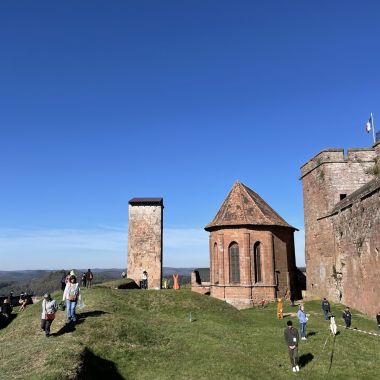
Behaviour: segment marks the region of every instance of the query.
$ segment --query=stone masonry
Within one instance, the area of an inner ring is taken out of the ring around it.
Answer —
[[[270,207],[260,196],[238,181],[234,185],[212,222],[205,227],[206,231],[210,232],[209,244],[210,256],[210,290],[211,296],[224,300],[238,308],[252,307],[263,299],[272,300],[292,291],[297,292],[296,285],[296,274],[294,240],[294,234],[295,228],[291,226]]]
[[[380,289],[378,278],[380,278],[380,196],[380,180],[377,176],[379,167],[380,143],[379,142],[371,149],[349,149],[345,157],[343,149],[328,149],[321,152],[301,167],[303,189],[305,224],[305,253],[307,276],[307,295],[313,297],[327,297],[335,301],[339,301],[363,312],[373,315],[377,312]]]
[[[148,289],[160,289],[162,276],[163,218],[163,198],[135,198],[129,201],[129,215],[128,238],[128,257],[127,276],[140,285],[143,271],[147,271],[148,275]]]

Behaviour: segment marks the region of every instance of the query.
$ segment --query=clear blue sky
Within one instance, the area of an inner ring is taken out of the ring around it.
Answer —
[[[258,193],[288,222],[300,230],[296,235],[297,263],[303,266],[303,208],[300,166],[324,148],[368,147],[372,145],[371,135],[365,134],[364,125],[372,111],[380,119],[379,67],[380,5],[379,1],[165,1],[2,1],[0,8],[0,269],[125,267],[127,258],[128,201],[134,197],[164,197],[164,265],[182,267],[208,266],[208,234],[202,229],[213,218],[237,178]]]

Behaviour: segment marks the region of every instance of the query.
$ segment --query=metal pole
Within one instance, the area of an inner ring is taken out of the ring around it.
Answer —
[[[374,145],[376,143],[375,136],[375,128],[374,119],[372,113],[371,114],[372,127],[373,137],[373,141]]]

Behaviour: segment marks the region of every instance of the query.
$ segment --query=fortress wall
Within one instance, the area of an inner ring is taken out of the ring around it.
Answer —
[[[334,284],[340,286],[342,293],[342,302],[359,310],[373,316],[378,312],[378,302],[380,296],[380,192],[378,188],[377,192],[355,203],[350,207],[344,210],[331,218],[333,222],[336,247],[336,258],[334,263],[337,273]]]
[[[374,149],[349,149],[346,158],[343,149],[327,149],[319,153],[301,167],[304,204],[305,228],[305,255],[307,275],[307,288],[310,295],[337,297],[337,290],[332,288],[330,282],[335,253],[335,247],[333,229],[331,220],[319,220],[327,215],[332,208],[340,201],[342,197],[350,194],[371,180],[372,176],[366,173],[369,167],[373,165],[376,154]]]

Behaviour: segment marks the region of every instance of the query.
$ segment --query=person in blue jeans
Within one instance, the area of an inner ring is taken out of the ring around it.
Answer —
[[[304,310],[304,306],[302,305],[300,305],[297,314],[300,324],[300,330],[301,340],[306,340],[306,335],[307,335],[306,331],[306,327],[308,319]]]
[[[80,296],[80,289],[75,275],[71,275],[69,279],[69,281],[66,285],[63,295],[63,301],[66,301],[66,305],[67,323],[74,322],[75,324],[76,320],[75,310]]]

